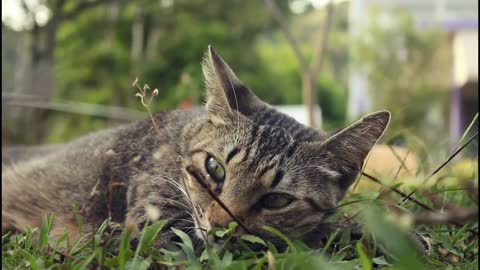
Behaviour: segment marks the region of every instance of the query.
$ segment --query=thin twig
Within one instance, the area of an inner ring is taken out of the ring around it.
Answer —
[[[315,56],[310,65],[304,55],[302,54],[300,46],[298,42],[294,37],[288,26],[287,21],[281,10],[278,6],[275,0],[264,0],[265,4],[269,8],[281,31],[285,37],[293,52],[300,66],[300,74],[302,77],[304,105],[306,105],[308,117],[308,126],[312,127],[316,127],[316,123],[314,119],[314,107],[317,100],[315,88],[316,80],[316,76],[320,71],[321,65],[325,57],[328,41],[328,35],[331,24],[334,5],[333,0],[330,0],[327,6],[327,12],[323,27],[321,34],[321,38],[318,49]]]
[[[248,229],[229,209],[217,195],[210,188],[208,184],[201,173],[194,166],[190,165],[189,164],[186,169],[188,173],[190,173],[197,182],[205,189],[206,189],[210,196],[222,207],[224,211],[242,227],[247,233],[252,234]]]
[[[333,0],[330,0],[327,6],[326,17],[324,22],[322,31],[321,36],[321,41],[317,50],[316,55],[312,60],[311,71],[314,75],[319,73],[326,55],[326,52],[328,48],[328,37],[330,30],[333,17],[334,5]]]
[[[437,173],[442,169],[456,156],[478,136],[478,130],[467,142],[458,149],[451,155],[448,157],[446,161],[445,161],[432,172],[428,177],[424,179],[422,183],[424,183]],[[414,190],[408,194],[402,201],[402,203],[410,199],[410,197],[418,190]]]
[[[145,118],[145,114],[142,112],[122,107],[112,106],[105,106],[97,104],[93,104],[69,101],[53,102],[42,100],[33,96],[2,94],[2,105],[9,106],[15,106],[49,110],[94,116],[114,119],[128,121],[139,120]]]
[[[361,212],[365,209],[361,209],[351,215],[346,217],[342,222],[343,225],[347,224],[361,214]],[[373,200],[378,200],[386,195],[394,189],[386,186],[385,189]],[[398,169],[393,179],[396,180],[401,170],[404,166],[403,165],[409,153],[408,151],[405,156],[401,161],[402,163]],[[379,180],[369,175],[371,180],[382,185],[383,185]],[[363,173],[363,169],[361,173],[362,175]]]
[[[475,186],[473,182],[467,181],[464,183],[466,191],[469,196],[474,202],[478,204],[478,188],[476,187]]]
[[[427,225],[448,224],[456,224],[454,225],[462,224],[462,225],[466,222],[470,221],[477,220],[478,216],[478,208],[457,208],[457,209],[449,211],[442,213],[434,213],[432,212],[412,215],[413,223],[417,225]]]
[[[416,204],[429,211],[435,211],[434,209],[423,203],[412,197],[408,198],[407,197],[408,195],[394,187],[386,187],[388,188],[401,196],[407,200],[408,200],[415,203]],[[384,184],[379,180],[373,176],[372,176],[365,172],[362,172],[362,175],[366,177],[372,181],[382,185]]]
[[[302,73],[310,73],[311,71],[307,62],[305,58],[300,49],[300,46],[293,36],[287,24],[284,16],[274,0],[265,0],[266,5],[271,11],[274,18],[277,22],[280,27],[280,29],[284,35],[291,47],[302,70]]]
[[[462,136],[458,142],[453,149],[454,152],[458,147],[459,147],[461,143],[465,138],[471,129],[474,125],[478,118],[478,111],[473,118],[469,125],[462,135]]]
[[[161,136],[160,130],[150,109],[150,105],[153,100],[153,98],[159,94],[158,89],[154,89],[150,96],[147,103],[145,99],[147,96],[147,90],[149,90],[149,87],[146,83],[142,89],[138,83],[138,78],[136,78],[132,85],[133,86],[140,90],[135,96],[139,97],[142,104],[146,109],[153,126],[157,134],[157,135]],[[181,177],[182,184],[184,187],[185,194],[192,207],[192,216],[196,221],[200,227],[200,218],[194,205],[192,200],[187,186],[184,181],[183,177]],[[206,234],[201,229],[201,233],[203,237],[204,242],[208,245]]]
[[[429,190],[423,190],[425,191],[421,191],[421,194],[428,198],[437,209],[441,209],[445,208],[450,210],[454,210],[458,208],[457,207],[447,202],[442,198],[436,194],[435,194]]]

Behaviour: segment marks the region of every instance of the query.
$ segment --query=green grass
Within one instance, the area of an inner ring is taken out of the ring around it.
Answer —
[[[373,199],[379,195],[375,192],[362,192],[350,196],[343,202],[342,213],[357,213],[358,209],[362,209],[356,219],[365,226],[366,232],[363,238],[358,241],[351,240],[348,230],[337,230],[332,233],[323,248],[311,249],[299,242],[291,241],[275,228],[264,228],[281,237],[289,246],[284,252],[278,252],[274,246],[255,236],[245,235],[237,239],[231,236],[237,224],[232,223],[228,229],[211,231],[226,241],[221,246],[207,247],[199,257],[195,254],[191,239],[184,233],[172,228],[182,241],[167,249],[157,249],[152,247],[153,241],[165,224],[164,220],[148,225],[137,236],[140,242],[135,250],[130,247],[130,233],[121,227],[113,231],[108,219],[94,234],[70,242],[67,233],[55,240],[50,233],[54,217],[44,218],[40,228],[33,228],[22,234],[7,234],[2,236],[2,269],[95,269],[104,268],[127,269],[225,269],[403,269],[478,269],[478,222],[473,221],[461,226],[448,225],[418,226],[415,229],[431,239],[432,253],[421,256],[415,250],[414,245],[408,236],[408,231],[413,228],[399,217],[392,215],[385,206],[385,200]],[[432,190],[451,204],[461,207],[476,207],[476,203],[468,194],[459,182],[457,187],[446,187],[439,182]],[[413,213],[422,213],[423,209],[408,201],[402,207]],[[253,251],[247,246],[249,242],[263,246],[265,250]],[[434,207],[429,198],[416,195],[417,199]],[[400,202],[402,198],[390,193],[389,200]]]

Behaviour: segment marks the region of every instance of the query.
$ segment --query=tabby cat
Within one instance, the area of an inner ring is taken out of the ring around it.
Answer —
[[[206,109],[177,110],[158,113],[151,119],[96,132],[64,144],[30,147],[13,147],[2,150],[2,232],[13,229],[22,231],[28,226],[39,226],[43,214],[55,213],[53,233],[58,235],[67,229],[74,234],[79,232],[73,206],[77,206],[87,225],[94,227],[109,217],[114,221],[141,229],[154,210],[154,218],[170,220],[167,226],[154,245],[162,246],[172,241],[174,236],[169,227],[175,227],[188,233],[199,243],[216,240],[204,235],[211,228],[227,226],[229,222],[236,221],[240,224],[239,231],[258,235],[279,245],[281,241],[261,229],[265,225],[276,227],[291,238],[313,243],[321,233],[327,218],[333,211],[361,170],[365,158],[387,127],[390,117],[388,111],[374,112],[333,135],[306,127],[262,101],[241,82],[213,48],[209,47],[203,63],[203,68],[206,84]]]

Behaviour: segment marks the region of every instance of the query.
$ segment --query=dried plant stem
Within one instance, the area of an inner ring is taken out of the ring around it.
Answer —
[[[160,135],[160,130],[154,118],[152,113],[148,107],[147,108],[147,112],[154,128],[158,135],[159,133]]]
[[[160,130],[150,109],[150,105],[154,97],[158,95],[159,91],[155,88],[147,102],[145,102],[145,97],[147,97],[147,92],[150,88],[146,83],[142,89],[138,83],[138,78],[136,78],[132,85],[136,87],[140,90],[135,96],[139,97],[142,104],[145,108],[148,114],[154,128],[158,135],[161,135]],[[185,183],[183,177],[181,177],[182,184],[185,189],[185,194],[188,200],[192,202],[192,200],[188,188]],[[194,219],[198,222],[196,223],[200,225],[200,219],[194,205],[192,203],[192,214]],[[206,235],[203,230],[201,230],[205,243],[208,243]]]
[[[423,208],[429,211],[435,211],[434,209],[423,203],[412,197],[409,197],[407,198],[408,195],[394,187],[386,187],[390,190],[393,191],[401,196],[407,200],[413,202]],[[372,176],[365,172],[362,172],[362,176],[363,175],[372,181],[382,185],[384,184],[379,180],[373,176]]]
[[[453,210],[457,209],[457,207],[447,202],[442,198],[439,195],[435,194],[428,190],[426,190],[421,192],[422,194],[423,195],[429,199],[437,209],[441,209],[445,208],[446,209]]]
[[[475,186],[473,182],[468,181],[464,183],[466,190],[470,198],[478,204],[478,188],[476,187]]]
[[[436,213],[432,212],[412,215],[413,224],[418,225],[422,224],[423,225],[453,224],[455,225],[462,224],[462,225],[466,222],[470,221],[477,220],[478,216],[478,208],[457,208],[453,210],[442,213]]]
[[[210,188],[208,184],[201,173],[193,166],[191,165],[186,168],[187,172],[191,174],[196,181],[205,189],[206,189],[210,196],[222,207],[224,211],[244,229],[246,233],[252,234],[244,224],[236,217],[216,194]]]
[[[150,109],[150,105],[154,97],[158,95],[159,92],[158,89],[154,89],[150,96],[147,103],[146,101],[145,103],[145,99],[148,95],[147,91],[151,88],[146,84],[142,87],[141,88],[138,82],[138,78],[137,77],[131,86],[138,87],[136,88],[140,91],[136,93],[137,98],[138,97],[139,97],[142,104],[145,108],[146,109],[153,126],[156,132],[160,135],[160,130]]]
[[[446,166],[452,159],[456,156],[477,137],[478,137],[478,130],[470,139],[453,153],[448,157],[446,161],[445,161],[434,170],[428,177],[423,180],[423,184],[424,183],[433,176]],[[402,201],[403,202],[410,199],[411,197],[417,190],[414,190],[408,194]]]

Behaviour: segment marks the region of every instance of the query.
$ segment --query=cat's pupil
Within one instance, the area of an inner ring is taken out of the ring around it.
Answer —
[[[223,182],[225,178],[225,171],[223,167],[214,157],[210,156],[208,157],[207,157],[205,166],[208,173],[216,182]]]

